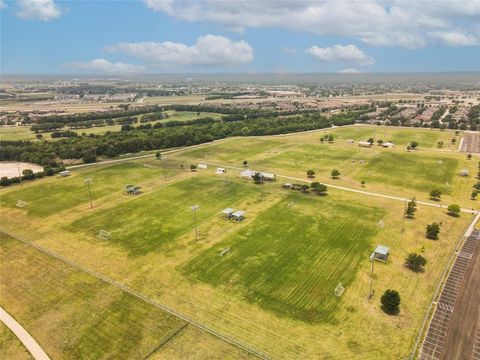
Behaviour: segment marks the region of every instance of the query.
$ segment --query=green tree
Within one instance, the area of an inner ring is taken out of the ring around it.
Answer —
[[[410,148],[412,149],[416,149],[418,146],[419,145],[417,141],[412,141],[410,144]]]
[[[467,156],[467,159],[470,160],[472,159],[472,154],[469,153]]]
[[[431,199],[435,201],[439,201],[441,197],[441,191],[437,189],[434,189],[430,191],[429,195]]]
[[[246,160],[243,161],[243,166],[246,167],[248,165],[248,161]]]
[[[41,139],[43,138],[43,135],[41,134],[36,134],[36,139],[40,140]]]
[[[471,196],[470,195],[471,200],[475,200],[476,199],[478,195],[478,191],[477,190],[473,190],[475,191],[472,191]]]
[[[311,169],[307,170],[307,175],[310,179],[311,178],[315,177],[315,171]]]
[[[160,151],[157,151],[155,154],[155,156],[157,160],[161,160],[162,156]]]
[[[427,225],[426,230],[426,237],[429,239],[433,240],[437,240],[440,230],[440,226],[439,224],[434,222],[434,223]]]
[[[405,215],[406,217],[411,219],[414,218],[415,212],[416,214],[417,208],[416,200],[417,199],[413,198],[407,203],[407,206],[405,210]]]
[[[30,169],[24,169],[22,172],[23,178],[27,180],[33,179],[35,176],[34,172]]]
[[[411,270],[415,272],[424,272],[424,266],[426,265],[427,261],[424,257],[418,254],[414,253],[409,253],[405,260],[405,266]]]
[[[256,173],[252,176],[252,178],[255,184],[262,184],[263,182],[263,177],[260,172],[259,174],[258,172]]]
[[[312,182],[311,186],[310,186],[315,193],[319,195],[326,195],[328,190],[327,186],[318,182]]]
[[[361,182],[361,186],[364,187],[365,187],[366,183],[363,179]]]
[[[377,144],[380,145],[382,145],[384,141],[382,139],[378,139],[380,140],[377,140]]]
[[[366,141],[369,142],[372,146],[374,142],[374,138],[371,137]]]
[[[437,147],[440,148],[442,148],[444,146],[444,142],[442,141],[438,141],[437,143]]]
[[[447,211],[448,215],[456,217],[460,216],[460,210],[461,210],[459,205],[455,204],[452,204],[448,206]]]
[[[195,171],[197,167],[196,165],[192,164],[190,166],[191,171]]]
[[[308,192],[309,188],[310,188],[309,185],[306,184],[302,184],[300,188],[301,192],[305,193]]]
[[[10,185],[11,182],[8,177],[5,176],[0,178],[0,186],[6,186]]]
[[[380,302],[381,300],[381,307],[384,312],[390,315],[395,315],[399,313],[399,308],[401,301],[399,293],[397,291],[388,289],[385,292],[382,296]]]
[[[329,134],[327,138],[327,139],[329,142],[333,142],[334,140],[334,136],[331,134]]]
[[[337,169],[333,169],[331,173],[331,177],[334,179],[338,179],[340,175],[340,173]]]

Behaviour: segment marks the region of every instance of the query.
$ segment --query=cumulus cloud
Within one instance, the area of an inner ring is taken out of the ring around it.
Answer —
[[[440,31],[436,32],[429,33],[431,37],[441,42],[453,47],[466,46],[475,46],[480,44],[480,37],[473,34],[466,34],[461,32],[455,31]]]
[[[48,21],[58,17],[62,14],[57,4],[52,0],[18,0],[19,9],[16,14],[20,18],[28,20],[35,20]]]
[[[123,42],[107,47],[106,50],[110,52],[122,52],[134,57],[145,61],[155,66],[169,67],[190,66],[229,66],[249,63],[254,59],[252,47],[246,41],[233,41],[227,37],[211,35],[206,35],[198,38],[196,44],[189,46],[181,43],[167,42],[143,42],[131,43]]]
[[[143,66],[125,63],[119,62],[113,63],[103,58],[99,58],[88,62],[69,62],[64,64],[64,68],[65,67],[69,69],[78,71],[97,72],[104,73],[119,74],[140,73],[145,71],[145,67]]]
[[[185,21],[211,21],[219,23],[228,28],[239,28],[278,27],[330,36],[339,36],[356,38],[369,45],[378,46],[398,46],[408,48],[416,48],[426,46],[430,40],[441,41],[446,45],[453,45],[449,38],[441,37],[434,39],[429,36],[430,32],[441,31],[448,32],[455,31],[465,35],[473,33],[478,35],[478,19],[480,15],[480,0],[459,1],[451,0],[434,1],[414,0],[364,0],[360,1],[342,0],[287,0],[279,1],[259,0],[255,1],[247,0],[224,1],[204,0],[191,1],[185,0],[144,0],[145,4],[151,9]]]
[[[340,70],[339,69],[338,73],[345,74],[356,74],[363,73],[359,70],[354,68],[348,68]]]
[[[317,46],[313,46],[305,50],[306,53],[313,56],[318,60],[325,62],[338,63],[360,65],[364,66],[374,64],[374,59],[366,54],[355,46],[356,45],[335,45],[331,47],[321,48]]]
[[[2,9],[6,7],[6,5],[4,1],[5,0],[0,0],[0,9]]]

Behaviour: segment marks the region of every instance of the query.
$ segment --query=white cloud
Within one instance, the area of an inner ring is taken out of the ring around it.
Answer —
[[[285,46],[281,48],[282,52],[286,54],[294,54],[298,51],[297,50],[296,48],[292,48],[286,47]]]
[[[19,18],[30,20],[35,20],[48,21],[58,17],[62,14],[56,3],[52,0],[18,0],[19,9],[16,14]]]
[[[472,34],[466,34],[461,32],[455,31],[438,31],[440,32],[434,32],[430,33],[431,37],[438,40],[443,43],[453,47],[466,46],[475,46],[480,44],[480,38]]]
[[[206,35],[198,38],[196,44],[189,46],[181,43],[167,42],[156,42],[120,43],[107,47],[106,50],[112,52],[122,52],[150,63],[155,66],[168,67],[195,66],[228,66],[248,63],[253,60],[253,50],[247,42],[243,41],[233,41],[227,37],[211,35]]]
[[[119,62],[113,63],[103,58],[99,58],[88,62],[69,62],[64,64],[64,67],[68,68],[72,70],[92,72],[96,72],[116,74],[141,73],[145,71],[145,67],[143,66],[125,63]]]
[[[347,74],[358,74],[363,72],[359,70],[354,68],[345,68],[347,69],[343,69],[339,71],[338,72],[338,73]]]
[[[441,31],[448,32],[456,31],[463,34],[478,33],[478,19],[480,15],[480,0],[457,1],[453,0],[430,1],[420,0],[364,0],[360,1],[350,0],[284,0],[280,1],[262,0],[243,0],[227,1],[205,0],[190,1],[186,0],[144,0],[145,4],[154,11],[163,12],[173,17],[186,21],[210,21],[219,23],[230,29],[238,28],[279,27],[327,36],[336,36],[356,38],[369,45],[380,46],[397,46],[409,48],[416,48],[426,46],[430,40],[439,41],[449,46],[453,43],[447,38],[431,39],[429,32]]]
[[[331,47],[321,48],[317,46],[313,46],[305,50],[306,53],[313,56],[318,60],[326,62],[337,63],[360,65],[371,65],[375,63],[374,59],[366,54],[355,46],[356,45],[335,45]]]
[[[0,0],[0,9],[2,9],[6,7],[6,5],[4,1],[5,0]]]

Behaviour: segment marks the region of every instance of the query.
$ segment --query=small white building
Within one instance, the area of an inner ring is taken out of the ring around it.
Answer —
[[[239,222],[243,220],[244,220],[245,216],[245,212],[240,210],[239,210],[230,215],[232,220]]]
[[[391,250],[387,247],[382,245],[378,245],[370,257],[370,260],[377,260],[385,262],[387,261],[389,254],[389,250]]]
[[[369,142],[365,141],[359,141],[358,144],[360,147],[370,147],[373,145]]]
[[[65,177],[69,176],[71,175],[70,171],[66,170],[64,171],[59,172],[60,176]]]
[[[221,167],[217,168],[215,172],[216,174],[220,174],[221,175],[226,173],[226,169],[224,168],[219,168]]]
[[[276,175],[271,173],[262,172],[251,170],[245,170],[240,173],[240,177],[248,179],[252,179],[254,175],[258,173],[264,180],[271,181],[275,181],[276,179]]]
[[[393,148],[394,146],[395,145],[391,142],[386,142],[382,143],[382,146],[385,148]]]
[[[459,173],[460,176],[467,177],[469,176],[469,172],[468,169],[461,169]]]
[[[199,163],[197,167],[199,169],[206,169],[209,167],[205,164],[201,163]]]

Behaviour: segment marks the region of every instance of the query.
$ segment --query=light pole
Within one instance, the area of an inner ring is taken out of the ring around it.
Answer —
[[[84,180],[87,184],[89,195],[90,208],[93,208],[92,198],[90,184],[92,180],[91,178],[88,178]]]
[[[94,147],[93,146],[94,154],[95,158],[96,166],[98,166],[98,161],[96,148]]]
[[[371,258],[372,263],[371,270],[370,290],[369,294],[369,298],[370,300],[373,296],[373,282],[374,268],[375,258],[373,255]]]
[[[193,213],[194,220],[195,232],[195,240],[198,241],[197,221],[196,216],[196,212],[199,207],[199,205],[193,205],[192,207],[191,205],[191,210]]]
[[[17,161],[17,168],[18,174],[20,185],[22,185],[22,177],[20,171],[19,163]]]

